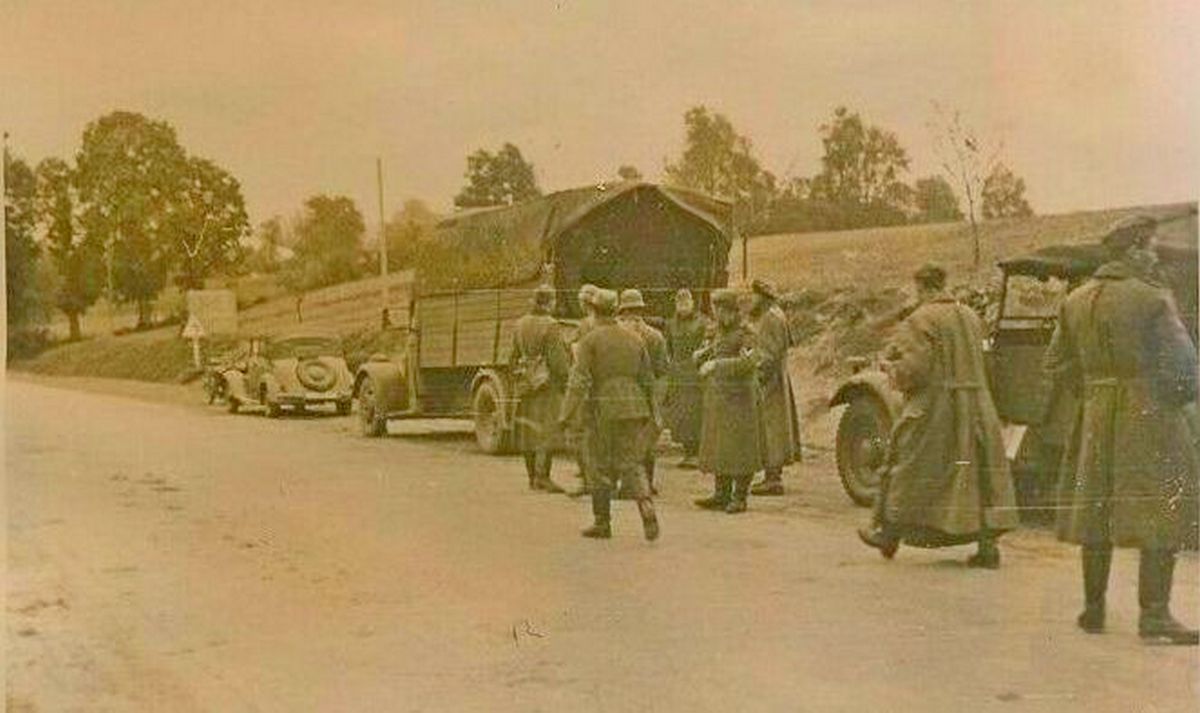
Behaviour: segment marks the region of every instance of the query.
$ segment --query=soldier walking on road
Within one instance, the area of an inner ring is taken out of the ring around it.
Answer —
[[[661,413],[666,394],[669,365],[666,342],[661,332],[645,322],[643,317],[646,307],[642,293],[636,289],[626,289],[620,293],[618,312],[618,323],[637,334],[642,341],[650,358],[654,379],[654,395],[657,413]],[[652,431],[648,431],[645,436],[646,453],[643,460],[649,491],[653,494],[658,494],[654,483],[656,448],[660,429],[654,427]]]
[[[1200,633],[1175,621],[1169,609],[1176,550],[1197,545],[1197,466],[1196,435],[1197,355],[1170,294],[1153,282],[1155,220],[1145,216],[1120,221],[1103,240],[1114,257],[1063,302],[1055,334],[1046,355],[1046,369],[1064,386],[1077,392],[1082,400],[1082,412],[1064,454],[1059,487],[1058,535],[1061,540],[1081,545],[1085,608],[1076,623],[1087,633],[1101,633],[1105,626],[1105,600],[1113,546],[1140,549],[1138,595],[1140,607],[1139,634],[1144,639],[1187,645],[1200,644]]]
[[[978,551],[968,559],[968,566],[995,569],[1001,565],[995,538],[1018,524],[1013,484],[1002,439],[999,417],[989,391],[982,350],[983,329],[979,316],[944,293],[946,274],[939,266],[926,265],[915,273],[920,305],[900,324],[889,350],[888,372],[905,400],[894,431],[871,528],[858,531],[861,539],[891,559],[902,541],[915,546],[938,547],[978,542]]]
[[[763,468],[764,438],[756,358],[753,353],[754,336],[742,321],[736,293],[725,289],[714,292],[712,299],[717,325],[712,339],[693,356],[700,364],[698,373],[704,382],[703,411],[699,457],[700,470],[714,474],[714,493],[709,497],[695,501],[700,508],[736,513],[744,512],[747,507],[747,496],[753,474]]]
[[[588,493],[589,478],[588,474],[589,458],[587,437],[588,429],[583,420],[586,416],[581,412],[571,423],[567,424],[567,438],[575,455],[577,466],[578,487],[569,494],[573,497],[579,497]],[[581,339],[594,328],[596,321],[593,305],[593,299],[599,288],[587,282],[578,290],[577,299],[583,314],[578,324],[575,339],[571,346],[572,362],[577,361],[578,346]]]
[[[557,493],[563,491],[550,478],[554,442],[553,433],[570,369],[570,358],[558,324],[552,315],[555,295],[552,288],[543,285],[536,290],[531,313],[521,317],[515,324],[510,362],[515,393],[517,398],[515,440],[517,449],[523,455],[531,489]]]
[[[665,416],[673,439],[683,447],[684,456],[678,467],[686,469],[696,469],[699,446],[703,392],[693,355],[703,344],[708,335],[709,325],[704,317],[697,312],[692,293],[686,289],[679,289],[675,296],[675,315],[667,322],[665,334],[669,361],[669,382],[665,405]]]
[[[752,494],[760,496],[779,496],[784,494],[782,475],[784,467],[800,459],[800,424],[787,363],[788,348],[791,344],[790,330],[786,316],[778,303],[777,293],[771,283],[757,279],[752,282],[753,299],[750,325],[755,334],[755,353],[758,359],[759,379],[762,391],[763,417],[765,436],[764,479],[752,488]]]
[[[573,366],[559,420],[560,427],[583,411],[587,426],[590,461],[588,475],[595,523],[581,533],[591,538],[611,538],[611,499],[613,484],[625,481],[637,502],[647,540],[658,538],[659,525],[641,467],[644,433],[659,422],[654,396],[653,374],[649,356],[640,338],[615,322],[617,294],[609,290],[598,290],[594,298],[596,326],[578,342],[576,362]]]

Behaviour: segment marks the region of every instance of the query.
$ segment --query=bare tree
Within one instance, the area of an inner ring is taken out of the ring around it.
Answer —
[[[952,110],[933,100],[931,117],[927,124],[931,134],[934,150],[943,173],[948,180],[961,189],[966,205],[973,243],[973,265],[976,270],[980,267],[981,259],[980,237],[978,224],[984,183],[1000,161],[1004,141],[985,142],[973,128],[964,122],[961,112],[956,109]]]

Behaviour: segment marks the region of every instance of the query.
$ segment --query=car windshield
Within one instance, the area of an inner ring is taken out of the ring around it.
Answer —
[[[1041,279],[1031,276],[1010,274],[1007,279],[1004,304],[1001,313],[1003,319],[1041,318],[1057,316],[1058,307],[1067,292],[1067,283],[1063,280],[1053,277]]]
[[[294,337],[272,342],[267,349],[267,358],[274,359],[301,358],[323,356],[342,356],[342,346],[336,338],[312,336],[314,337]]]

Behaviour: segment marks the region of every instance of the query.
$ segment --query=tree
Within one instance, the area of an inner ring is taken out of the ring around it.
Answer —
[[[666,179],[673,183],[733,200],[740,224],[747,225],[754,223],[774,199],[778,191],[774,175],[764,170],[752,154],[752,144],[748,138],[738,134],[728,119],[720,113],[714,113],[702,105],[688,110],[684,115],[685,135],[685,148],[678,161],[665,167]]]
[[[365,230],[364,218],[349,197],[318,195],[310,198],[305,202],[304,212],[295,228],[296,241],[294,249],[295,254],[284,269],[284,281],[293,292],[301,293],[308,290],[356,279],[362,274],[363,258],[361,243]]]
[[[924,223],[958,221],[964,217],[959,205],[959,200],[950,184],[942,176],[930,176],[916,181],[914,188],[914,202],[917,213],[917,220]]]
[[[900,178],[909,169],[910,159],[894,133],[878,127],[865,124],[860,115],[842,106],[835,109],[832,121],[820,126],[820,132],[823,146],[822,171],[812,179],[811,190],[813,200],[828,202],[844,213],[849,225],[876,225],[904,221],[904,212],[911,197],[911,190]]]
[[[1031,217],[1034,213],[1031,207],[1024,197],[1025,181],[1018,177],[1003,163],[997,163],[985,180],[982,189],[982,215],[984,219]]]
[[[259,223],[255,233],[256,244],[248,260],[248,268],[255,272],[269,274],[277,272],[280,268],[283,259],[281,254],[286,242],[285,230],[282,219],[277,215]]]
[[[10,154],[7,147],[3,151],[6,291],[7,307],[6,322],[10,334],[27,326],[38,318],[42,302],[37,292],[37,263],[40,251],[35,238],[36,218],[35,206],[36,192],[36,180],[33,172],[25,161]]]
[[[933,137],[934,150],[939,159],[944,175],[962,191],[967,203],[967,217],[970,223],[973,246],[973,264],[976,270],[980,267],[981,258],[980,237],[978,227],[979,202],[985,179],[997,165],[1002,143],[998,142],[994,145],[986,145],[984,141],[970,126],[966,125],[959,111],[949,111],[934,101],[932,119],[927,123]]]
[[[172,255],[171,263],[178,272],[177,282],[183,289],[201,289],[205,278],[213,273],[226,270],[240,263],[243,258],[241,241],[249,232],[249,223],[238,181],[225,171],[206,159],[189,157],[178,194],[174,197],[168,225],[169,251]]]
[[[401,211],[397,212],[386,224],[384,232],[388,247],[388,258],[389,268],[400,269],[412,267],[423,242],[431,236],[440,217],[428,208],[423,201],[415,199],[406,200]]]
[[[631,165],[622,165],[617,172],[618,177],[623,181],[641,181],[643,177],[642,173],[635,167]]]
[[[49,158],[42,161],[36,169],[37,185],[37,217],[44,231],[46,248],[51,265],[57,277],[53,294],[55,304],[68,318],[71,341],[81,338],[80,318],[96,301],[105,287],[104,245],[83,231],[79,218],[75,171],[63,159]]]
[[[519,149],[511,143],[505,143],[496,154],[481,149],[467,157],[466,185],[454,199],[455,206],[461,208],[481,207],[512,204],[533,198],[542,194],[536,183],[533,165],[524,159]]]

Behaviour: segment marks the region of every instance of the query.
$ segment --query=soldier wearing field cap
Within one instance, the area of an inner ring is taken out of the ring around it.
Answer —
[[[587,473],[589,461],[586,424],[581,420],[585,417],[581,415],[567,427],[566,438],[573,448],[576,458],[579,486],[570,492],[571,497],[578,497],[588,493],[588,477]],[[596,320],[593,304],[593,300],[599,288],[593,284],[585,283],[580,288],[577,294],[577,299],[583,315],[577,326],[575,340],[571,345],[572,361],[576,359],[579,341],[595,326]]]
[[[595,523],[581,533],[591,538],[611,538],[611,497],[614,484],[619,481],[626,482],[639,508],[646,539],[653,540],[659,536],[659,525],[641,467],[644,434],[651,425],[660,423],[654,393],[654,378],[649,356],[640,337],[616,323],[617,293],[600,289],[592,300],[597,323],[580,341],[559,419],[560,426],[582,412],[588,432],[589,467],[587,473]]]
[[[1112,258],[1064,300],[1044,364],[1057,383],[1079,394],[1082,410],[1067,443],[1060,475],[1057,531],[1061,540],[1081,545],[1085,607],[1076,622],[1085,632],[1096,634],[1104,631],[1107,584],[1114,546],[1140,549],[1138,596],[1140,608],[1139,633],[1144,640],[1187,645],[1200,644],[1200,633],[1175,620],[1169,609],[1176,550],[1197,546],[1198,478],[1196,441],[1197,355],[1170,293],[1154,282],[1156,221],[1143,215],[1119,220],[1102,240]]]
[[[558,322],[551,314],[554,308],[555,292],[550,286],[542,285],[535,292],[531,312],[518,319],[514,327],[510,364],[515,394],[518,400],[514,433],[516,449],[523,454],[530,489],[554,492],[563,492],[550,478],[554,441],[552,433],[563,395],[571,363],[569,352],[560,332]]]
[[[765,431],[764,479],[752,488],[752,494],[760,496],[778,496],[784,493],[782,476],[783,468],[800,459],[800,424],[787,363],[788,348],[791,344],[790,330],[786,316],[778,303],[778,295],[773,285],[763,279],[755,279],[751,286],[753,298],[750,315],[750,325],[755,335],[755,353],[758,359],[758,377],[762,392],[764,433]]]
[[[751,479],[763,466],[764,441],[757,359],[753,352],[755,335],[742,321],[737,294],[731,290],[721,289],[711,296],[717,324],[713,336],[693,357],[700,363],[698,372],[704,384],[703,411],[699,459],[700,470],[714,474],[714,491],[711,496],[695,501],[700,508],[724,511],[731,514],[745,512]]]
[[[669,364],[666,341],[661,332],[644,321],[646,306],[642,293],[636,289],[626,289],[620,293],[618,312],[618,323],[638,335],[646,348],[651,361],[655,385],[654,393],[657,411],[661,413],[666,393]],[[646,453],[643,461],[649,489],[652,494],[658,494],[654,482],[656,446],[659,433],[657,428],[647,433],[645,439]]]

